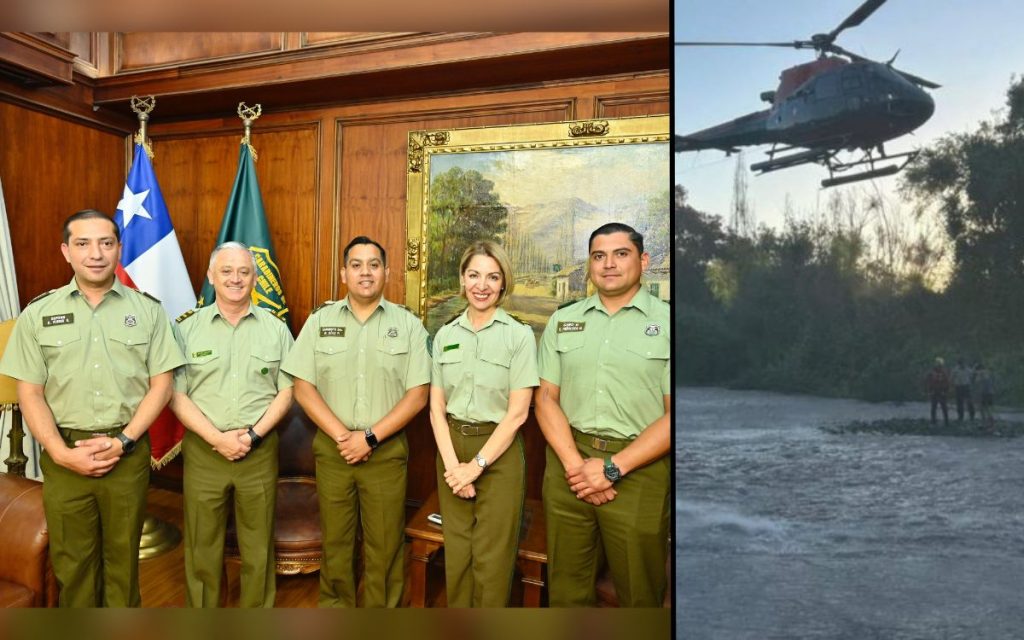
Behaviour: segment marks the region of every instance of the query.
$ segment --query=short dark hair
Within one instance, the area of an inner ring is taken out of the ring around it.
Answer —
[[[376,241],[366,236],[357,236],[351,240],[345,248],[343,254],[343,262],[347,264],[348,257],[351,249],[355,246],[368,244],[377,247],[380,252],[384,266],[387,266],[386,250]]]
[[[639,254],[644,254],[643,236],[633,228],[623,223],[615,222],[611,222],[603,225],[594,230],[590,236],[588,243],[588,252],[590,251],[595,237],[601,235],[608,235],[621,232],[628,234],[630,240],[637,249]]]
[[[109,216],[95,209],[83,209],[69,216],[65,221],[63,227],[63,243],[67,244],[70,239],[70,224],[79,220],[92,219],[103,219],[108,221],[113,225],[115,238],[120,242],[120,230],[116,222]]]

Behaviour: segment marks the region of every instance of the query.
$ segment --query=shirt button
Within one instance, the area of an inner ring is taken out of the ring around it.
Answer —
[[[60,340],[58,340],[57,343],[57,345],[62,345],[62,341]]]
[[[609,342],[609,340],[607,339],[603,342],[606,344],[610,343]]]
[[[98,338],[94,337],[93,340],[93,342],[97,342],[98,340]],[[58,344],[60,344],[59,341]]]
[[[94,368],[98,368],[101,366],[98,364],[94,364]]]
[[[603,390],[598,390],[599,395],[600,394],[603,394]]]
[[[96,396],[100,396],[101,394],[101,392],[100,391],[96,391],[95,394]]]

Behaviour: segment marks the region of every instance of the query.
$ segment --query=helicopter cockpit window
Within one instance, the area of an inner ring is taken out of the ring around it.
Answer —
[[[818,99],[826,99],[836,97],[839,93],[839,79],[837,75],[833,74],[824,74],[815,81],[815,92]]]
[[[842,73],[842,87],[844,91],[859,89],[862,85],[862,80],[858,69],[845,69]]]

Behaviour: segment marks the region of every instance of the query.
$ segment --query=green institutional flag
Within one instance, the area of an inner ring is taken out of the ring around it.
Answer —
[[[237,241],[249,247],[256,259],[256,280],[252,298],[254,304],[267,308],[287,322],[289,312],[280,278],[280,272],[271,240],[253,159],[247,145],[243,143],[240,148],[237,174],[217,239],[217,245],[230,241]],[[200,307],[213,303],[216,292],[206,279],[198,303]]]

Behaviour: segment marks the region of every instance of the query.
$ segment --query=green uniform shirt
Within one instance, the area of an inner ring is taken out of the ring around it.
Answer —
[[[439,329],[433,343],[432,385],[443,388],[446,400],[447,412],[462,420],[473,422],[500,422],[507,412],[511,390],[537,386],[536,345],[532,329],[513,318],[499,306],[489,321],[478,331],[473,330],[467,311]]]
[[[552,315],[542,337],[539,353],[540,378],[560,387],[560,405],[571,426],[589,434],[613,438],[634,438],[665,412],[663,397],[671,392],[670,367],[670,320],[668,304],[655,298],[642,287],[629,303],[613,315],[609,315],[597,294],[558,310]]]
[[[0,366],[0,372],[24,382],[43,385],[45,399],[59,427],[90,431],[105,430],[128,423],[148,390],[150,378],[180,366],[184,361],[172,335],[171,325],[162,307],[157,301],[116,281],[94,310],[81,294],[74,279],[69,284],[30,302],[18,319]]]
[[[394,407],[410,389],[430,382],[430,359],[427,349],[427,333],[418,318],[404,308],[383,299],[364,324],[360,323],[351,310],[347,298],[341,301],[326,303],[309,317],[282,366],[282,370],[315,386],[335,415],[351,430],[370,428]]]
[[[175,372],[175,390],[186,394],[219,430],[224,431],[251,426],[259,420],[279,391],[293,386],[290,377],[280,371],[281,363],[294,342],[287,325],[266,309],[252,305],[236,326],[232,326],[221,314],[215,303],[179,319],[175,327],[175,338],[185,356],[186,365]]]

